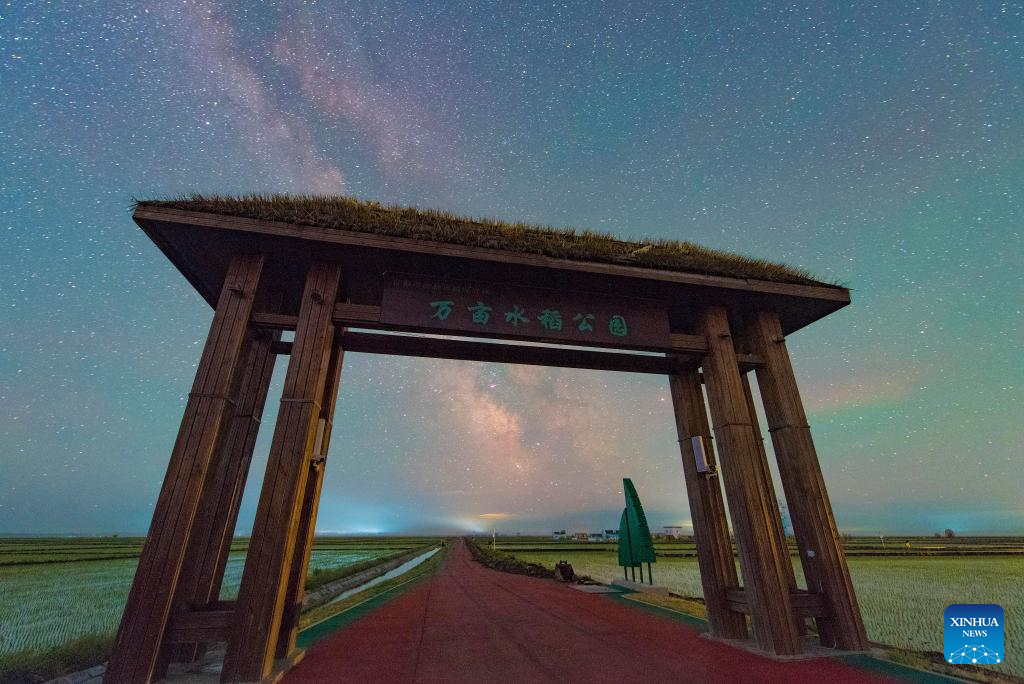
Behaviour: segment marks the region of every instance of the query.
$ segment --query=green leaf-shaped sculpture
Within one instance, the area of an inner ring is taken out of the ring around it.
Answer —
[[[643,508],[633,484],[629,478],[624,478],[623,485],[626,504],[620,522],[620,536],[618,549],[619,565],[625,567],[636,567],[645,562],[650,563],[656,562],[654,548],[649,528]]]

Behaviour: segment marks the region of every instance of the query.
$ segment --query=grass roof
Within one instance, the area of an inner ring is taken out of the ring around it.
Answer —
[[[323,196],[251,195],[235,197],[194,194],[171,200],[144,200],[135,202],[138,207],[162,207],[313,226],[341,230],[403,237],[584,261],[619,264],[673,271],[789,283],[839,287],[835,284],[816,280],[804,269],[706,248],[688,241],[655,240],[627,241],[593,231],[546,227],[482,218],[465,218],[443,211],[386,205],[344,196]]]

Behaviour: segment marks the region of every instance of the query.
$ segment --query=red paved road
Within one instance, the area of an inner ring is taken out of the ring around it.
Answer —
[[[780,663],[709,640],[680,622],[598,595],[583,593],[554,582],[492,571],[474,563],[462,542],[453,545],[444,568],[431,578],[313,645],[285,682],[617,682],[828,682],[880,682],[881,678],[830,659]]]

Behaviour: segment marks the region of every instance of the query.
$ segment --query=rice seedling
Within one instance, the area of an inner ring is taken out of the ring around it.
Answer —
[[[3,540],[0,544],[0,629],[0,656],[32,650],[41,651],[70,643],[85,636],[112,633],[117,628],[136,567],[142,541],[124,542],[115,539],[61,540]],[[311,554],[309,573],[369,562],[424,543],[424,539],[390,541],[385,539],[363,540],[327,540],[317,541]],[[221,597],[226,600],[236,596],[242,572],[246,542],[234,546],[226,568]]]

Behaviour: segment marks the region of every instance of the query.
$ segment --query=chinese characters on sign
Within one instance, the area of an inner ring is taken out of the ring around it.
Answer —
[[[473,306],[467,307],[470,312],[472,312],[472,323],[480,325],[486,325],[489,321],[492,308],[479,301]]]
[[[563,330],[562,314],[559,310],[545,309],[537,315],[536,322],[543,330],[556,331]],[[475,305],[466,307],[472,314],[472,323],[486,327],[490,321],[490,313],[493,309],[478,300]],[[515,304],[504,316],[504,321],[514,327],[530,324],[532,320],[526,317],[526,310]],[[625,318],[620,314],[613,314],[608,321],[608,330],[611,335],[626,338],[629,333]],[[594,332],[593,322],[595,315],[591,313],[577,313],[572,319],[578,323],[577,330],[582,333]],[[454,304],[452,300],[429,302],[436,310],[432,317],[444,321],[450,315]]]
[[[536,322],[545,330],[560,331],[564,328],[560,310],[545,309],[537,315]],[[486,327],[490,322],[490,314],[494,309],[479,300],[473,305],[465,307],[471,314],[472,323]],[[437,300],[428,303],[433,310],[431,317],[443,321],[447,320],[456,304],[454,300]],[[620,314],[613,314],[608,321],[608,330],[611,335],[624,338],[628,336],[628,326],[624,317]],[[513,305],[512,309],[505,313],[504,321],[514,327],[528,324],[532,321],[525,316],[526,312],[520,305]],[[576,313],[572,320],[578,323],[577,330],[582,333],[594,332],[593,322],[596,316],[592,313]]]
[[[442,321],[446,320],[451,313],[454,302],[450,300],[446,300],[444,301],[435,301],[430,303],[430,306],[436,309],[432,317]]]
[[[439,331],[465,332],[472,335],[565,341],[580,344],[657,348],[669,346],[669,324],[666,308],[648,300],[618,298],[541,288],[521,288],[483,283],[438,280],[423,276],[397,276],[385,287],[382,299],[381,322],[426,332]]]

